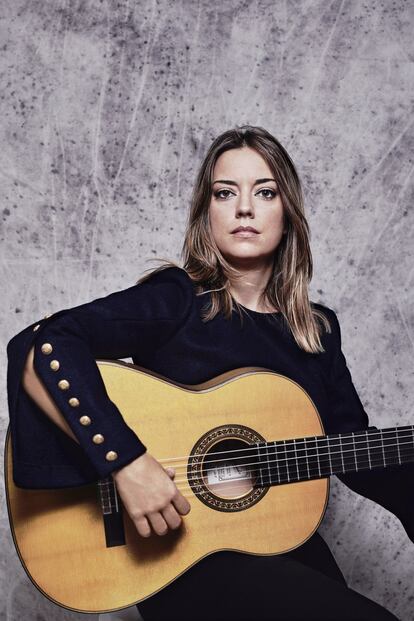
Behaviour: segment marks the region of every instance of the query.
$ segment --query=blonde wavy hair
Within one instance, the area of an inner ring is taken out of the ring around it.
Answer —
[[[277,184],[284,209],[285,233],[275,251],[271,275],[260,297],[260,301],[270,304],[270,308],[277,308],[285,319],[296,342],[300,348],[309,353],[319,353],[325,351],[320,340],[322,326],[331,333],[331,327],[325,314],[312,306],[308,296],[308,287],[314,271],[310,246],[310,230],[305,216],[303,195],[298,173],[288,153],[277,139],[262,127],[243,125],[222,133],[213,141],[200,167],[192,193],[190,209],[181,253],[183,268],[194,282],[197,295],[211,294],[210,301],[203,309],[202,320],[206,322],[214,318],[220,311],[229,319],[235,307],[243,321],[242,313],[247,311],[230,294],[230,283],[243,275],[228,263],[221,253],[214,240],[211,232],[209,216],[214,166],[220,155],[227,150],[250,147],[263,157],[272,172]],[[143,282],[154,273],[171,266],[182,267],[170,260],[156,259],[164,264],[139,279],[138,283]]]

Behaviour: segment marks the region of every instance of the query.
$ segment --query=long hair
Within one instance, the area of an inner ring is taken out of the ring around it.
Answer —
[[[308,353],[324,352],[320,337],[322,326],[330,333],[331,327],[325,314],[312,306],[308,296],[308,286],[314,271],[309,241],[310,237],[309,226],[305,216],[303,194],[298,174],[290,156],[278,140],[262,127],[243,125],[222,133],[212,143],[200,167],[192,193],[191,202],[181,255],[184,268],[195,284],[197,295],[211,294],[209,303],[203,308],[202,321],[210,321],[221,311],[229,319],[235,307],[242,319],[242,312],[246,310],[231,296],[230,287],[232,281],[243,275],[228,263],[221,253],[212,236],[209,216],[214,166],[220,155],[227,150],[245,147],[250,147],[263,157],[273,174],[279,190],[284,210],[285,231],[274,254],[272,273],[260,297],[260,301],[269,303],[272,308],[277,308],[284,317],[298,346]],[[151,272],[156,272],[176,264],[173,260],[165,263]],[[151,274],[147,274],[137,282],[145,281]]]

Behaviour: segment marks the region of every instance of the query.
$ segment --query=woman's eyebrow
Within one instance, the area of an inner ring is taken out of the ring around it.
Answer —
[[[229,185],[237,186],[238,185],[235,181],[229,180],[218,179],[218,180],[213,181],[213,185],[216,183],[223,183]],[[261,178],[263,179],[258,179],[254,182],[253,186],[263,183],[271,181],[274,181],[276,184],[276,180],[272,178]]]

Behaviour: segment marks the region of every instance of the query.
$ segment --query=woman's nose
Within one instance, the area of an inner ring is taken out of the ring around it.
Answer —
[[[254,211],[253,202],[251,196],[246,194],[241,194],[237,206],[237,212],[242,213],[250,213]]]

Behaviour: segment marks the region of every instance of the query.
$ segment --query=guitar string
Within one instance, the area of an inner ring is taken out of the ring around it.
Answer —
[[[414,430],[414,427],[408,426],[405,428],[396,428],[385,431],[386,430],[371,431],[367,433],[363,432],[351,435],[352,436],[346,435],[341,437],[341,442],[340,442],[342,450],[338,452],[333,452],[329,451],[326,453],[321,453],[310,456],[314,458],[318,458],[319,466],[317,470],[313,471],[320,473],[320,466],[324,467],[324,465],[327,461],[331,461],[331,457],[338,454],[342,454],[348,452],[353,452],[355,455],[357,451],[370,449],[379,449],[384,451],[384,445],[383,440],[384,433],[396,433],[397,444],[386,444],[385,447],[397,446],[397,454],[394,450],[394,457],[398,456],[398,449],[405,444],[412,444],[412,442],[402,443],[398,442],[398,435]],[[317,444],[324,442],[329,442],[329,436],[316,436],[312,437],[309,437],[305,440],[296,443],[293,449],[285,450],[285,454],[295,452],[298,445],[302,444],[306,444],[305,449],[308,451],[317,449]],[[381,440],[381,444],[368,447],[366,446],[360,449],[356,448],[346,449],[342,449],[344,447],[358,444],[362,442],[355,442],[355,439],[362,438],[364,443],[369,444],[368,440],[368,436],[375,436],[379,435]],[[285,464],[280,466],[288,468],[288,461],[294,461],[299,468],[299,459],[307,461],[309,460],[309,455],[298,457],[297,455],[294,457],[285,457],[274,460],[277,464],[277,468],[279,471],[279,463],[285,462]],[[191,483],[192,477],[183,479],[177,479],[175,482],[179,490],[186,490],[191,489],[188,484],[189,480]],[[210,454],[215,456],[221,453],[228,455],[229,452],[233,453],[240,452],[254,451],[258,452],[258,446],[248,447],[231,451],[223,451]],[[257,461],[243,465],[246,467],[252,465],[257,467],[258,465],[267,464],[268,471],[270,462],[267,458],[265,461]],[[371,459],[366,463],[374,464],[374,466],[380,464],[384,467],[385,456],[383,455],[377,463]],[[277,455],[277,450],[269,452],[266,444],[267,454],[259,457],[268,457],[273,455]],[[309,447],[308,443],[310,439],[315,443],[315,447]],[[328,460],[320,460],[319,458],[325,455],[328,455]],[[246,457],[234,457],[233,461],[240,459],[246,459]],[[351,456],[344,456],[350,458],[351,457],[350,464],[354,465],[354,460]],[[211,460],[210,464],[217,462],[221,463],[221,460]],[[232,483],[232,480],[228,480],[221,483]],[[286,440],[283,446],[283,448],[286,448],[286,443],[290,440]],[[172,458],[173,462],[182,458]],[[159,461],[164,463],[168,460],[164,459]],[[180,467],[187,468],[187,463]],[[350,442],[343,442],[344,438],[346,440],[350,440]],[[185,483],[184,487],[180,486],[180,483]],[[198,457],[206,456],[207,454],[199,455]],[[404,439],[410,437],[404,435]],[[196,481],[199,477],[193,477]],[[276,445],[272,447],[276,450]],[[179,465],[175,467],[179,470]],[[340,438],[340,434],[338,434],[338,439]],[[239,482],[242,479],[238,478]],[[361,468],[361,463],[359,465]]]
[[[333,456],[351,452],[355,453],[368,450],[372,451],[377,449],[382,450],[391,447],[398,447],[406,444],[410,444],[414,447],[413,441],[409,436],[405,436],[394,443],[389,443],[385,445],[381,444],[362,447],[358,448],[355,446],[364,442],[353,442],[343,443],[340,447],[341,451],[335,451],[319,452],[309,455],[309,452],[317,448],[309,446],[298,450],[304,451],[308,454],[300,456],[296,455],[297,449],[294,448],[286,450],[286,445],[278,447],[272,446],[272,450],[264,449],[268,452],[260,455],[259,450],[263,450],[264,447],[257,447],[250,449],[246,449],[246,451],[255,451],[259,458],[265,458],[265,461],[256,463],[266,463],[270,460],[266,458],[277,455],[282,451],[286,456],[289,453],[294,453],[294,455],[286,457],[278,456],[281,458],[275,461],[290,460],[294,461],[301,460],[306,460],[311,457],[325,456],[323,455]],[[248,456],[231,457],[232,451],[227,451],[227,461],[236,462],[250,457]],[[184,464],[171,466],[177,471],[188,469],[188,463],[182,463]],[[220,460],[214,460],[208,461],[208,466],[217,463],[221,464],[224,458]],[[408,439],[408,442],[400,442],[404,439]],[[211,457],[220,453],[211,453]],[[204,457],[210,454],[206,453],[202,455]],[[197,455],[191,457],[202,457]],[[349,446],[353,448],[344,448]],[[243,465],[251,465],[249,464],[240,464]],[[233,452],[239,452],[238,450]],[[179,474],[183,474],[181,471]]]
[[[209,492],[208,488],[198,493],[195,489],[188,485],[179,489],[190,493],[183,493],[182,495],[186,498],[191,498],[195,496],[204,496]],[[258,485],[258,487],[274,487],[279,485],[312,480],[308,478],[301,481],[294,480],[290,481],[285,480],[283,483],[281,481],[273,483],[267,482],[269,483],[264,482],[262,485]],[[233,484],[235,480],[220,481],[220,485],[226,484],[225,493],[229,493],[232,490],[236,490],[239,488]],[[371,462],[364,462],[371,464],[370,470],[377,468],[384,468],[382,459],[376,462],[371,460]],[[312,471],[312,475],[318,473],[317,479],[327,478],[332,475],[328,474],[319,476],[319,471],[317,470]],[[238,483],[243,480],[251,481],[250,477],[236,479]],[[109,506],[102,507],[105,509],[115,509],[110,501]],[[224,500],[237,500],[237,498],[228,498]],[[245,491],[240,497],[241,498],[247,495]],[[411,458],[413,453],[408,453]],[[411,459],[407,462],[401,462],[404,463],[410,463]],[[215,494],[220,498],[219,493]],[[402,456],[406,456],[403,452]]]
[[[186,498],[191,498],[193,495],[198,496],[206,495],[206,491],[202,492],[195,492],[191,486],[188,485],[181,488],[184,492],[182,495]],[[271,487],[284,484],[294,483],[306,481],[312,479],[306,478],[299,481],[292,480],[290,481],[285,480],[283,483],[279,481],[272,484],[269,481],[268,483],[264,482],[263,485],[258,485],[258,487]],[[377,467],[377,468],[384,467],[382,460],[373,463],[371,459],[371,466],[370,470]],[[319,476],[319,471],[320,470],[316,469],[311,472],[311,476],[314,474],[318,474],[317,479],[327,478],[331,476],[328,472],[328,474]],[[232,489],[237,491],[238,487],[231,484],[228,488],[226,484],[226,488],[223,493],[229,493]],[[244,480],[251,480],[249,476],[244,479],[237,479],[237,481]],[[234,483],[234,481],[224,481],[219,484],[225,483]],[[246,495],[245,491],[241,497]],[[405,463],[410,463],[410,459],[408,462],[402,462]],[[218,492],[216,495],[220,497]],[[364,463],[369,463],[368,461]],[[231,498],[227,500],[232,500]]]
[[[280,449],[278,452],[277,447],[273,446],[274,451],[267,450],[266,454],[258,454],[258,459],[254,462],[243,463],[239,465],[245,467],[266,464],[267,466],[271,463],[268,458],[276,456],[272,461],[283,466],[282,462],[285,462],[286,467],[290,467],[289,462],[293,462],[298,464],[303,461],[308,462],[310,458],[317,459],[321,462],[320,457],[328,456],[328,459],[323,461],[330,461],[331,457],[348,453],[352,453],[356,455],[359,452],[371,451],[377,449],[383,451],[382,461],[386,461],[386,457],[384,454],[384,448],[397,447],[397,452],[393,452],[394,456],[398,455],[398,449],[405,445],[410,445],[414,450],[414,445],[411,439],[409,442],[397,442],[393,444],[381,444],[368,447],[354,448],[354,447],[347,449],[343,447],[360,444],[363,442],[350,442],[341,445],[341,451],[334,451],[320,452],[309,456],[308,451],[315,450],[315,447],[308,447],[299,450],[306,450],[307,454],[302,456],[294,455],[288,457],[279,455]],[[228,457],[227,460],[233,463],[239,460],[248,459],[248,455],[238,457]],[[188,464],[184,464],[180,466],[171,466],[177,471],[181,469],[188,469]],[[284,451],[284,455],[291,453],[296,453],[295,449],[284,450],[285,446],[279,447]],[[222,460],[212,460],[208,462],[208,466],[217,463],[222,463]],[[183,479],[177,479],[175,484],[190,480],[188,476]],[[258,448],[256,447],[249,450],[254,450],[258,453]],[[227,455],[234,451],[226,451]],[[179,476],[183,475],[183,472],[179,472]],[[350,455],[345,457],[351,457],[351,461],[354,461]],[[212,453],[213,456],[220,453]],[[238,449],[233,452],[239,452]]]
[[[254,462],[250,462],[246,464],[239,464],[243,467],[252,466],[262,466],[267,469],[272,464],[277,464],[273,467],[276,468],[285,467],[287,471],[292,465],[303,466],[303,462],[308,463],[310,459],[317,460],[321,467],[331,462],[331,457],[337,455],[342,455],[345,453],[351,453],[355,454],[359,451],[363,451],[363,449],[349,449],[344,451],[334,452],[320,453],[317,455],[299,457],[277,457],[270,461],[267,459],[262,460],[259,458],[266,458],[268,455],[260,455],[258,460]],[[401,447],[408,444],[407,449],[411,450],[414,458],[414,447],[411,442],[403,442],[390,445],[391,446]],[[175,481],[176,485],[185,482],[200,479],[196,476],[194,477],[186,477],[183,479],[178,479]],[[384,456],[374,455],[364,463],[372,462],[375,458],[379,457],[382,463],[386,462],[386,458]],[[358,459],[354,459],[351,455],[347,455],[348,463],[360,466],[358,463]],[[392,457],[397,457],[399,452],[394,450]],[[320,456],[327,456],[327,459],[320,460]],[[272,454],[276,456],[276,452]]]
[[[392,428],[387,430],[369,431],[368,433],[362,432],[350,432],[343,434],[333,434],[325,436],[309,436],[303,439],[299,443],[299,439],[291,438],[284,440],[278,440],[274,442],[295,442],[296,446],[302,444],[306,444],[307,441],[316,441],[317,443],[327,441],[338,440],[341,445],[344,440],[362,438],[369,441],[370,437],[378,434],[382,437],[386,434],[393,433],[397,435],[401,433],[410,433],[414,436],[414,426],[408,426],[406,427]],[[160,463],[180,461],[185,461],[193,455],[184,455],[186,456],[175,457],[171,457],[158,460]],[[252,450],[257,450],[257,443],[253,446],[250,445],[245,448],[232,450],[233,453],[244,451]],[[219,451],[214,453],[216,455],[225,454],[230,451]],[[202,457],[206,456],[208,453],[198,455]],[[227,439],[225,438],[219,441],[224,441]],[[231,438],[232,440],[239,438]]]
[[[379,460],[371,459],[358,464],[363,470],[367,470],[364,466],[369,463],[371,469],[376,467],[385,467],[396,464],[388,464],[384,466],[384,461],[381,457]],[[227,486],[226,493],[231,489],[238,489],[233,485],[235,481],[239,482],[245,480],[251,481],[251,477],[238,477],[240,478],[222,481],[218,484]],[[193,494],[198,495],[202,495],[206,493],[206,491],[200,492],[193,491],[193,488],[189,484],[182,486],[176,488],[182,491],[191,491],[190,495],[182,494],[186,497],[191,497]],[[335,473],[327,473],[323,476],[320,472],[321,468],[309,468],[309,477],[318,474],[318,478],[325,478]],[[400,452],[400,457],[414,457],[413,447],[407,447]],[[280,480],[280,470],[276,471],[274,467],[270,469],[270,476],[276,474]],[[284,483],[297,482],[301,482],[294,479],[295,474],[292,477],[292,481],[285,480]],[[348,460],[345,464],[355,464],[354,460]],[[107,483],[99,482],[104,485],[114,485],[110,482]],[[199,481],[201,477],[194,477],[194,480]],[[269,486],[264,483],[259,487],[265,487]],[[268,476],[269,472],[268,468],[264,476]],[[305,477],[301,480],[304,481],[311,479]],[[325,460],[324,465],[327,465],[329,460]],[[287,470],[286,473],[282,473],[283,477],[287,475]],[[109,494],[110,492],[109,488],[105,489]],[[228,488],[228,484],[232,484],[232,487]],[[411,459],[406,462],[401,463],[410,463]],[[248,465],[257,465],[257,463]],[[269,462],[261,462],[266,464]],[[319,464],[324,468],[323,464]],[[192,479],[186,479],[189,481]]]

